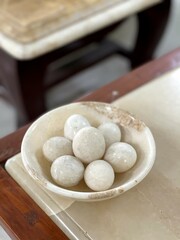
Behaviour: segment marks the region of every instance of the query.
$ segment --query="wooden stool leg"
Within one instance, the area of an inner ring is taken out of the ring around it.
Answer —
[[[26,123],[35,119],[46,110],[45,105],[45,100],[43,82],[45,72],[46,68],[42,63],[37,60],[25,61],[19,61],[15,59],[6,53],[1,50],[0,53],[0,77],[2,82],[4,86],[8,91],[11,97],[11,100],[16,110],[18,127]]]
[[[171,0],[164,0],[163,2],[148,9],[139,13],[137,16],[138,17],[138,21],[139,29],[135,45],[132,55],[131,60],[131,64],[132,68],[134,68],[152,59],[155,50],[161,38],[166,27],[170,11]]]
[[[34,120],[36,118],[41,114],[45,112],[46,109],[45,104],[45,99],[44,80],[46,68],[43,63],[42,63],[37,59],[38,60],[26,61],[21,61],[23,62],[18,61],[19,79],[20,84],[20,88],[25,109],[26,109],[26,113],[28,121]]]

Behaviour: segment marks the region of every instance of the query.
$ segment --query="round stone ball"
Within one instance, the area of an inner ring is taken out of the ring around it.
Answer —
[[[97,160],[92,162],[86,167],[86,169],[84,174],[84,178],[85,182],[89,188],[95,191],[103,191],[109,189],[112,185],[114,181],[115,176],[114,171],[111,165],[107,162],[103,160]]]
[[[97,128],[102,132],[102,133],[104,137],[106,145],[106,149],[107,148],[112,144],[116,142],[119,142],[121,139],[121,131],[118,125],[112,122],[107,122],[102,124]]]
[[[86,127],[82,129],[75,135],[73,142],[73,149],[74,155],[82,161],[82,162],[87,164],[95,160],[100,159],[102,158],[105,152],[105,142],[104,138],[102,134],[97,128],[91,127]]]
[[[133,167],[136,162],[137,158],[137,154],[136,151],[130,144],[122,142],[116,142],[118,143],[113,143],[107,150],[104,156],[104,159],[110,163],[116,173],[121,173],[126,171]]]
[[[75,115],[71,115],[66,121],[64,127],[64,136],[69,139],[72,140],[79,130],[85,127],[90,126],[90,124],[88,120],[83,116],[79,114],[73,114]]]
[[[73,156],[67,155],[66,156],[62,156],[58,158],[52,163],[51,168],[51,175],[54,181],[59,185],[63,187],[71,187],[76,185],[83,179],[84,173],[84,166],[80,160]]]
[[[49,138],[44,144],[42,149],[43,151],[44,156],[51,162],[52,162],[57,158],[64,155],[73,155],[72,145],[72,141],[64,137],[58,136],[54,136],[56,137]]]

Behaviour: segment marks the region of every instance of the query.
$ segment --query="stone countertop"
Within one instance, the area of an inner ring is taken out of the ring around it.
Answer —
[[[48,0],[43,1],[9,0],[0,0],[0,47],[16,58],[21,60],[33,58],[63,46],[82,37],[87,35],[126,17],[161,1],[162,0],[114,0],[110,1],[106,0],[69,0],[71,1],[59,0],[54,1]]]
[[[107,240],[112,239],[117,240],[121,239],[156,240],[162,239],[169,240],[176,240],[180,239],[180,224],[179,226],[180,212],[179,204],[180,200],[180,189],[179,185],[180,179],[179,171],[180,167],[179,154],[179,144],[180,130],[179,126],[180,118],[179,109],[180,97],[179,93],[180,89],[179,80],[180,68],[165,74],[151,82],[116,100],[113,105],[133,113],[145,121],[150,128],[155,138],[157,150],[157,154],[155,163],[151,171],[145,179],[135,187],[118,197],[109,200],[91,203],[71,200],[60,197],[42,188],[26,173],[22,163],[20,154],[13,157],[6,164],[6,169],[9,173],[46,213],[66,234],[71,239],[102,239]],[[151,98],[146,96],[152,96]]]

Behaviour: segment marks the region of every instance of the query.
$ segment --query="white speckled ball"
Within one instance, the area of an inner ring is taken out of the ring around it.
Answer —
[[[102,124],[97,128],[102,132],[102,133],[105,139],[106,144],[106,148],[108,147],[112,144],[116,142],[119,142],[121,139],[121,133],[120,129],[117,124],[116,124],[112,122],[107,122]]]
[[[72,142],[64,137],[58,136],[50,138],[44,143],[42,150],[44,155],[50,162],[52,162],[57,158],[64,155],[73,155],[72,144]]]
[[[90,126],[90,124],[88,120],[86,118],[79,114],[73,114],[75,115],[71,115],[66,121],[64,127],[64,136],[69,139],[72,140],[79,130],[85,127]]]
[[[73,142],[73,149],[74,155],[80,159],[81,159],[81,161],[85,163],[89,163],[94,160],[101,159],[105,152],[105,141],[103,136],[101,132],[97,129],[93,127],[86,127],[82,129],[75,135]]]
[[[105,154],[104,159],[110,163],[113,168],[115,172],[119,173],[124,172],[130,169],[135,164],[137,159],[137,155],[136,151],[130,144],[122,142],[118,142],[113,144],[107,149],[107,150]]]
[[[109,189],[112,185],[114,181],[115,175],[113,169],[109,163],[103,160],[98,160],[91,162],[87,167],[84,174],[84,179],[86,183],[89,188],[95,191],[103,191]]]
[[[58,158],[52,163],[51,170],[51,175],[54,180],[57,184],[62,186],[65,187],[70,187],[74,186],[78,184],[81,179],[82,181],[84,174],[84,166],[80,160],[75,157],[68,155],[64,156],[62,156]]]

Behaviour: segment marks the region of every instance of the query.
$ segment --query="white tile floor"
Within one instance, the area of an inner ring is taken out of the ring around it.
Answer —
[[[128,63],[125,59],[115,56],[112,57],[89,69],[80,74],[78,74],[69,81],[64,83],[63,85],[60,85],[52,90],[47,94],[47,105],[49,109],[53,108],[57,106],[61,103],[62,104],[70,102],[78,96],[95,89],[113,80],[129,71]],[[172,8],[170,19],[167,29],[157,49],[155,56],[158,57],[180,46],[180,2],[179,0],[175,0],[171,2],[173,3]],[[13,108],[9,104],[5,102],[0,97],[0,112],[3,113],[0,117],[0,137],[4,136],[9,133],[15,130],[15,113]],[[136,23],[136,19],[132,17],[119,29],[111,35],[111,38],[116,39],[126,46],[129,47],[132,43],[135,35]],[[69,94],[64,95],[64,92]]]

